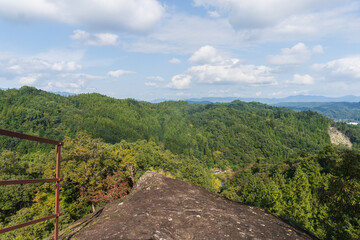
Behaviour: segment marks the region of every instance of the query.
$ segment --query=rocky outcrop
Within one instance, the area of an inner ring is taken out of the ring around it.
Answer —
[[[342,145],[346,146],[350,148],[352,148],[352,144],[349,138],[346,136],[341,132],[334,127],[329,127],[328,131],[330,138],[332,144],[338,146],[338,145]]]
[[[227,200],[206,190],[186,182],[171,179],[154,172],[147,172],[140,178],[130,194],[126,197],[112,203],[92,214],[74,223],[61,234],[60,239],[94,239],[98,240],[103,239],[179,239],[183,240],[188,239],[271,239],[277,240],[282,239],[313,239],[312,236],[277,217],[261,209]]]

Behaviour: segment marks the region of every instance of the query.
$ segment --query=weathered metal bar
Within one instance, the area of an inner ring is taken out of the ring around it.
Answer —
[[[28,140],[40,142],[47,143],[55,145],[63,145],[63,142],[48,139],[34,136],[20,133],[15,132],[3,129],[0,129],[0,134],[2,135],[11,136],[9,137],[14,137],[22,139],[26,139]]]
[[[54,236],[54,240],[58,240],[59,226],[58,228],[59,222],[59,216],[58,218],[59,210],[59,196],[60,184],[60,180],[56,181],[55,202],[55,215],[57,215],[57,217],[55,219],[55,225]],[[60,179],[60,168],[61,150],[61,145],[57,145],[56,164],[56,178],[59,179]]]
[[[46,179],[36,179],[14,180],[8,180],[0,181],[0,185],[7,185],[20,184],[33,183],[56,182],[55,203],[55,214],[42,218],[13,226],[2,229],[0,229],[0,234],[14,230],[20,228],[33,224],[55,218],[55,223],[54,240],[58,240],[59,224],[59,216],[63,215],[59,211],[59,197],[60,183],[63,179],[60,176],[60,167],[61,147],[64,143],[60,141],[52,140],[34,136],[15,132],[3,129],[0,129],[0,135],[1,135],[34,141],[52,144],[57,146],[56,163],[56,178]]]
[[[15,180],[4,180],[0,181],[0,186],[3,185],[12,185],[21,184],[36,183],[40,183],[55,182],[64,180],[61,178],[52,178],[50,179],[33,179]]]
[[[61,215],[63,215],[60,213],[58,214],[54,214],[49,216],[34,220],[20,224],[5,228],[1,229],[0,230],[0,234],[4,233],[17,229],[30,225],[41,222],[55,218],[57,218]]]

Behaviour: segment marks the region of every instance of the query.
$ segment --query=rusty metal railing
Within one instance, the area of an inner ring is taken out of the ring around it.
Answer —
[[[40,222],[41,222],[56,218],[55,219],[54,240],[58,240],[59,226],[59,216],[63,215],[59,211],[59,199],[60,181],[62,181],[62,178],[60,178],[60,169],[61,147],[63,142],[52,140],[34,136],[29,135],[2,129],[0,129],[0,135],[6,135],[4,136],[14,137],[27,140],[45,143],[52,144],[57,146],[56,161],[56,177],[49,179],[37,179],[15,180],[8,180],[0,181],[0,185],[28,184],[29,183],[39,183],[54,182],[56,183],[55,198],[55,213],[52,215],[20,224],[5,228],[0,229],[0,234]]]

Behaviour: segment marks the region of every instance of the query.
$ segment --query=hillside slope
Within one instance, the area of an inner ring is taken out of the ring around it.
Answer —
[[[313,237],[261,209],[226,200],[201,188],[185,182],[174,180],[153,172],[146,172],[139,180],[129,196],[114,202],[69,226],[61,235],[60,239],[85,239],[89,240],[94,239],[98,240],[103,239],[251,239],[313,239]]]
[[[82,94],[74,96],[66,97],[27,87],[23,87],[19,90],[13,89],[0,92],[0,127],[11,130],[35,135],[52,139],[63,139],[65,135],[73,137],[80,131],[84,131],[97,138],[101,138],[110,143],[116,143],[124,140],[132,142],[139,140],[153,141],[162,145],[173,153],[190,157],[195,157],[203,162],[210,168],[216,167],[223,168],[230,166],[234,168],[240,168],[256,161],[281,162],[290,155],[299,151],[316,152],[331,143],[327,131],[331,120],[319,114],[310,111],[298,112],[286,109],[282,109],[258,103],[246,103],[239,101],[220,104],[190,104],[186,102],[165,102],[154,104],[128,99],[119,100],[98,94]],[[24,143],[16,140],[0,137],[1,148],[7,148],[20,153],[27,153],[41,147],[33,143]]]

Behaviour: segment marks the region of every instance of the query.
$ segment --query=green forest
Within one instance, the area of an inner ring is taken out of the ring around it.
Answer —
[[[47,138],[64,141],[62,152],[62,173],[60,210],[63,214],[60,218],[61,228],[92,212],[108,202],[126,195],[144,172],[150,170],[181,180],[188,181],[233,200],[263,208],[305,229],[321,239],[360,239],[360,127],[338,123],[318,113],[310,111],[295,111],[254,102],[247,103],[236,100],[230,103],[191,104],[184,101],[168,101],[155,104],[131,99],[116,99],[98,94],[82,94],[66,97],[29,87],[18,89],[0,90],[0,128]],[[0,136],[0,180],[40,178],[52,178],[55,174],[55,150],[53,146],[4,136]],[[10,226],[54,213],[54,183],[0,186],[0,228]],[[53,221],[47,221],[1,235],[0,239],[42,239],[53,233]],[[353,144],[353,149],[331,146],[328,129],[331,124],[348,136]],[[212,174],[213,170],[226,170],[225,174]]]

